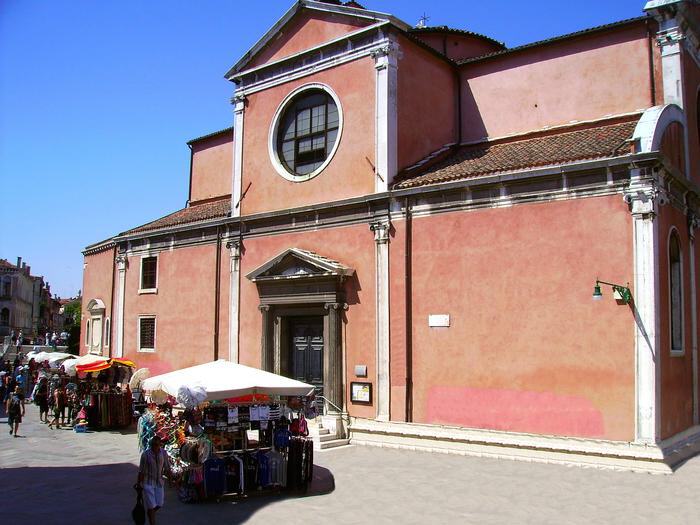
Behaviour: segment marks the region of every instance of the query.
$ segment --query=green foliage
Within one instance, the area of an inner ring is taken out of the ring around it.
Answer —
[[[78,299],[66,304],[64,307],[64,314],[68,326],[77,325],[79,328],[81,321],[81,300]]]

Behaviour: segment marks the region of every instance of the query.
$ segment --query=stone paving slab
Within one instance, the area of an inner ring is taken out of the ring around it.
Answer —
[[[173,489],[167,490],[165,507],[159,513],[159,525],[176,525],[257,523],[264,524],[405,524],[448,523],[471,524],[700,524],[700,458],[693,458],[671,475],[656,475],[388,449],[354,446],[316,452],[315,480],[307,495],[253,497],[240,501],[225,500],[220,503],[180,504]],[[4,413],[0,413],[0,474],[2,478],[0,524],[129,524],[135,497],[132,487],[136,479],[138,452],[134,431],[77,434],[70,430],[51,430],[38,422],[38,408],[29,405],[18,438],[9,437]]]

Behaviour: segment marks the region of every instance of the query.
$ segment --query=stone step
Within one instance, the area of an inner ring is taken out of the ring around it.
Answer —
[[[329,430],[325,428],[319,427],[318,429],[318,433],[320,436],[329,435],[330,433],[330,431]]]
[[[320,442],[328,442],[337,439],[337,436],[334,434],[330,434],[328,431],[324,434],[322,434],[318,437],[320,437]]]
[[[349,445],[350,440],[346,438],[347,439],[335,439],[327,441],[322,441],[320,444],[320,448],[321,450],[340,447]]]

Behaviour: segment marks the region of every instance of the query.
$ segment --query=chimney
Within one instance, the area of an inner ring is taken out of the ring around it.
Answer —
[[[17,259],[17,265],[16,263],[17,268],[20,268],[21,267],[22,259],[23,258],[19,257]]]
[[[26,266],[26,271],[27,275],[31,275],[31,270],[30,266]]]

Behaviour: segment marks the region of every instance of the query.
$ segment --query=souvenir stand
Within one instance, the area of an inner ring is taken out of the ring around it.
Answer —
[[[83,377],[77,383],[77,395],[83,408],[87,424],[91,429],[98,430],[128,427],[132,422],[132,399],[128,384],[134,365],[130,360],[87,355],[80,357],[74,367],[79,377]]]
[[[149,393],[152,403],[138,422],[140,450],[148,448],[153,435],[159,435],[169,456],[174,480],[178,483],[180,499],[186,503],[225,496],[243,496],[285,490],[305,490],[312,477],[313,463],[313,443],[307,436],[305,415],[314,409],[312,385],[222,360],[146,379],[141,387]],[[176,403],[180,410],[175,414],[172,408]]]

